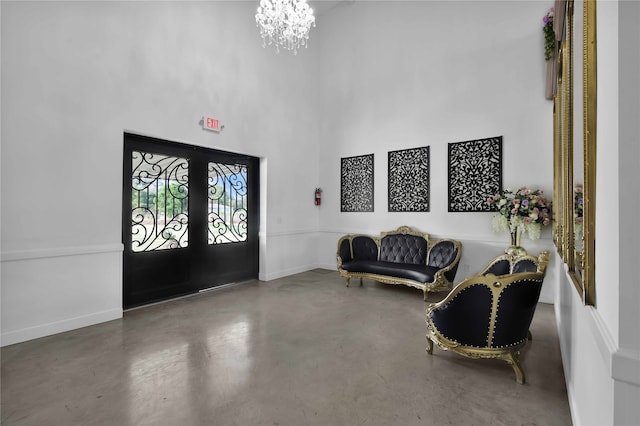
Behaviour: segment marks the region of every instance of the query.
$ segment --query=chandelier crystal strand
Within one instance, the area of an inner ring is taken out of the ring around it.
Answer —
[[[309,33],[311,26],[315,27],[315,19],[312,8],[311,9],[305,0],[261,0],[255,16],[257,26],[260,30],[260,33],[263,40],[263,47],[274,44],[278,54],[280,47],[293,51],[294,55],[301,46],[307,47],[307,41],[309,37]]]

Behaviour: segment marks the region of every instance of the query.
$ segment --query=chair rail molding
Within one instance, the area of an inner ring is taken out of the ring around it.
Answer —
[[[122,252],[125,246],[121,243],[115,243],[113,244],[78,246],[57,247],[47,248],[40,248],[16,250],[2,251],[1,256],[1,262],[8,262],[25,260],[49,258],[80,255],[108,253]]]

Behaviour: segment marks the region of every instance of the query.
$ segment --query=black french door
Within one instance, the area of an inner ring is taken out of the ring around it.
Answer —
[[[196,292],[220,285],[258,278],[259,178],[259,162],[257,158],[125,133],[124,143],[122,239],[124,244],[123,265],[123,305],[125,309]]]

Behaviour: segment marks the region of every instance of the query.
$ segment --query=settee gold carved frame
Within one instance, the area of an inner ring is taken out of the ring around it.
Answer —
[[[459,241],[447,239],[430,239],[429,234],[416,231],[407,226],[401,226],[393,231],[382,232],[380,237],[376,237],[362,234],[348,234],[339,239],[338,244],[338,250],[341,243],[344,239],[354,240],[352,239],[359,236],[365,236],[370,238],[376,243],[378,250],[378,257],[380,250],[380,242],[383,237],[387,235],[398,234],[406,234],[418,236],[424,238],[427,242],[427,256],[432,247],[439,242],[444,241],[451,241],[457,249],[456,257],[451,264],[435,273],[433,282],[425,284],[414,280],[383,275],[365,272],[350,272],[342,269],[342,260],[338,255],[337,260],[337,268],[340,276],[344,277],[346,281],[346,286],[349,287],[351,278],[358,278],[362,286],[364,278],[387,284],[399,284],[419,289],[423,291],[423,296],[425,301],[427,300],[428,292],[450,291],[453,287],[453,282],[448,280],[445,274],[458,264],[461,256],[462,247]]]
[[[597,109],[596,48],[596,0],[556,0],[556,16],[564,18],[557,37],[559,42],[556,54],[558,69],[554,99],[554,221],[553,239],[559,254],[564,262],[575,287],[586,305],[595,305],[595,213],[596,191],[596,128]],[[582,141],[574,140],[574,118],[581,117],[574,113],[581,105],[574,105],[574,80],[582,80],[582,90],[581,121]],[[576,226],[576,202],[575,185],[581,183],[579,178],[583,178],[583,224]],[[582,48],[581,65],[576,71],[574,59],[580,52],[575,49],[576,44]],[[582,25],[574,26],[575,16],[582,17]],[[576,5],[582,9],[582,15],[573,15]]]

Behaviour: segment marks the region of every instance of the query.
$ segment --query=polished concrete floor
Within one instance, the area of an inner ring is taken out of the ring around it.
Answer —
[[[426,353],[424,313],[426,307],[421,290],[366,281],[362,288],[355,281],[349,289],[335,271],[316,270],[264,283],[252,282],[126,312],[123,319],[2,348],[1,419],[3,425],[401,425],[567,425],[571,423],[552,306],[539,304],[531,328],[533,339],[523,350],[521,358],[527,382],[518,386],[512,368],[499,360],[472,360],[435,348],[433,356]],[[430,303],[445,295],[430,295]]]

